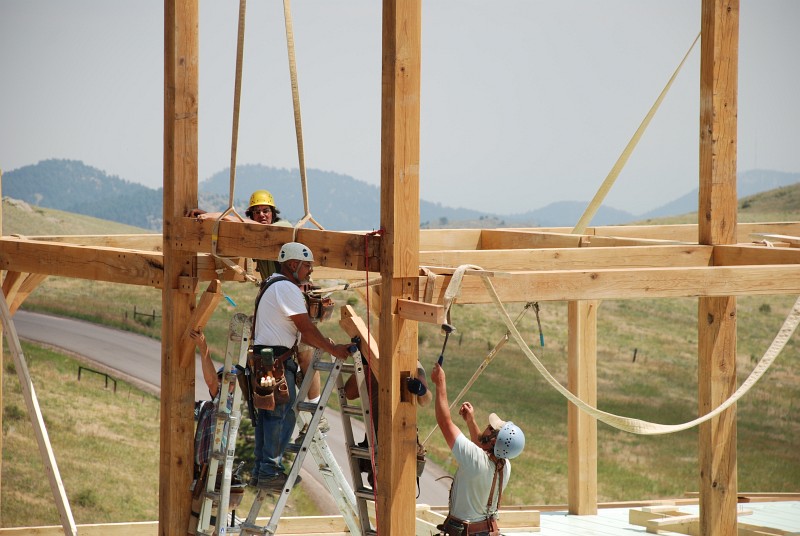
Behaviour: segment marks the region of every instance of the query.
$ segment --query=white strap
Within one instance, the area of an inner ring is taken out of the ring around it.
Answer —
[[[526,343],[509,316],[488,276],[482,275],[483,282],[498,310],[510,334],[532,363],[549,384],[580,409],[594,418],[620,430],[643,435],[656,435],[677,432],[691,428],[713,418],[734,404],[762,377],[783,349],[800,322],[800,297],[798,298],[773,341],[753,371],[737,390],[724,402],[712,411],[689,422],[673,425],[665,425],[621,416],[602,411],[584,402],[557,381],[540,361]],[[458,288],[453,293],[457,294]]]

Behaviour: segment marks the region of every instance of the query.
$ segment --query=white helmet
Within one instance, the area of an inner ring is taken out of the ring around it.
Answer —
[[[512,459],[518,456],[523,450],[525,443],[525,439],[524,434],[520,428],[510,421],[507,422],[500,420],[496,414],[492,413],[489,417],[490,426],[498,432],[494,448],[494,455],[499,458]]]
[[[284,262],[289,260],[314,261],[313,254],[309,248],[303,244],[298,242],[290,242],[283,245],[280,251],[278,259],[279,262]]]

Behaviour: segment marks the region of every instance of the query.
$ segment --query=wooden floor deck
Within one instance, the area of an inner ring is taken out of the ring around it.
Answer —
[[[633,536],[637,534],[647,534],[645,526],[630,524],[630,512],[634,508],[611,508],[599,510],[597,515],[587,516],[571,516],[563,512],[541,512],[540,530],[528,534],[542,536]],[[779,502],[766,502],[744,503],[739,505],[740,514],[739,518],[740,528],[744,525],[753,525],[770,529],[763,533],[781,535],[800,534],[800,501],[783,501]],[[696,505],[682,505],[675,508],[687,514],[698,514],[700,508]],[[679,534],[672,532],[662,532],[662,534]],[[521,535],[526,533],[515,533]]]

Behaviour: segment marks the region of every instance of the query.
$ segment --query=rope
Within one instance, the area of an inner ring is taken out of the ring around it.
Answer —
[[[602,411],[588,404],[577,397],[555,379],[528,346],[509,316],[488,276],[482,275],[483,282],[497,308],[508,331],[532,363],[549,384],[577,407],[594,418],[620,430],[643,435],[656,435],[677,432],[691,428],[711,419],[727,409],[742,397],[765,373],[783,349],[800,322],[800,296],[798,298],[777,334],[759,362],[745,381],[728,399],[712,411],[689,422],[673,425],[665,425],[617,415]]]
[[[324,229],[313,217],[310,212],[309,205],[302,127],[296,62],[293,29],[290,0],[284,0],[284,12],[287,46],[289,65],[296,134],[299,166],[304,206],[304,216],[299,220],[295,226],[294,240],[296,241],[297,229],[301,227],[308,221],[312,222],[320,230]]]
[[[691,46],[640,125],[604,181],[573,230],[571,234],[583,234],[590,221],[594,216],[619,175],[665,97],[686,60],[701,36],[699,32]]]

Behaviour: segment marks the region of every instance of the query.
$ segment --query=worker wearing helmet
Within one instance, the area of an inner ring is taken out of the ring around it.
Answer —
[[[275,201],[271,193],[266,190],[256,190],[250,197],[246,216],[259,223],[266,224],[275,224],[282,220],[279,216],[280,211],[276,207]]]
[[[258,409],[256,419],[255,462],[250,484],[267,491],[280,491],[287,480],[281,460],[295,427],[296,415],[292,408],[296,397],[295,379],[298,369],[296,346],[300,340],[339,359],[345,359],[350,355],[349,344],[336,344],[322,334],[310,318],[300,286],[308,281],[313,270],[314,255],[306,245],[296,242],[283,244],[277,260],[281,263],[281,271],[268,279],[264,290],[257,299],[254,335],[254,349],[269,347],[276,359],[282,362],[290,399],[284,404],[276,404],[273,410]]]
[[[509,460],[519,455],[524,448],[525,438],[521,429],[512,422],[503,421],[494,413],[490,414],[488,426],[482,432],[476,422],[472,405],[468,402],[462,403],[459,413],[465,421],[471,435],[468,440],[451,419],[446,388],[446,378],[442,366],[437,363],[432,370],[431,379],[436,386],[435,409],[437,423],[458,465],[450,493],[449,513],[443,524],[437,527],[445,535],[458,535],[499,536],[496,518],[503,490],[508,483],[511,471]]]
[[[267,190],[256,190],[251,194],[245,214],[248,218],[254,222],[264,224],[275,224],[283,226],[291,226],[291,224],[279,217],[280,211],[276,206],[273,195]],[[222,214],[222,212],[207,212],[199,208],[195,208],[186,212],[186,216],[201,219],[218,219]],[[224,219],[228,221],[241,221],[231,214],[227,214]]]

